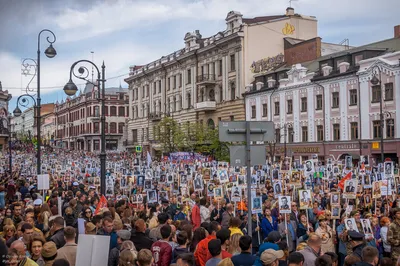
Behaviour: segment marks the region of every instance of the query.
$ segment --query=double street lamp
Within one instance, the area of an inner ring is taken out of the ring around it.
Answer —
[[[92,62],[88,60],[79,60],[72,64],[70,71],[70,76],[69,80],[63,89],[65,93],[69,96],[75,95],[78,90],[77,86],[72,80],[72,76],[90,83],[94,86],[98,86],[98,98],[101,102],[101,140],[100,163],[100,168],[101,194],[105,196],[105,186],[106,164],[106,152],[105,148],[106,144],[105,131],[105,80],[105,66],[104,61],[101,67],[102,68],[101,73],[97,66]],[[90,81],[88,79],[90,72],[88,68],[84,66],[79,66],[77,74],[75,71],[75,67],[79,64],[83,64],[81,63],[86,63],[93,66],[97,72],[97,81],[95,85]],[[100,90],[100,83],[101,85],[101,93]]]
[[[37,176],[41,173],[41,116],[41,107],[40,84],[40,52],[41,54],[40,47],[40,42],[42,34],[47,34],[46,40],[49,44],[48,48],[43,53],[49,58],[54,58],[57,54],[56,50],[54,49],[53,44],[56,40],[56,36],[52,31],[47,29],[43,29],[43,30],[39,32],[37,39],[37,61],[29,59],[34,62],[35,74],[37,78],[36,101],[34,100],[33,96],[28,93],[33,92],[29,88],[29,83],[26,90],[27,94],[23,95],[19,96],[17,103],[17,107],[13,112],[15,116],[20,116],[22,113],[21,109],[19,109],[18,103],[21,97],[23,96],[26,102],[27,95],[29,95],[35,103],[36,117],[35,115],[37,130],[37,150],[36,154],[37,158]],[[23,62],[23,66],[27,67],[28,66],[30,67],[32,65],[26,65],[25,66]],[[20,104],[24,107],[26,105]],[[30,80],[32,81],[34,77]]]
[[[288,135],[292,135],[295,133],[293,132],[289,132],[288,134],[288,129],[291,128],[293,128],[293,125],[290,123],[286,124],[285,124],[279,129],[284,129],[284,158],[288,157],[287,156],[287,137]]]

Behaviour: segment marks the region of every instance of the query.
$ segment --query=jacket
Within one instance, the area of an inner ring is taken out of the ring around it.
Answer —
[[[151,250],[154,259],[153,266],[169,266],[171,262],[172,254],[172,248],[170,244],[166,241],[162,240],[159,240],[152,245]]]
[[[352,254],[360,258],[361,261],[362,259],[362,251],[365,246],[366,248],[366,244],[362,243],[363,244],[360,244],[352,248],[354,249],[352,249],[353,253]]]
[[[164,224],[160,224],[156,227],[151,229],[149,233],[149,236],[152,241],[155,242],[161,239],[162,239],[161,233],[160,230],[163,225]]]
[[[221,224],[222,228],[228,229],[227,228],[229,227],[229,223],[232,216],[228,211],[225,211],[222,216],[222,220]]]
[[[233,255],[231,259],[234,266],[253,266],[255,262],[256,258],[255,256],[248,252],[242,252],[239,254],[234,256]]]
[[[62,248],[58,249],[56,259],[60,259],[61,258],[65,259],[69,262],[70,266],[75,266],[76,260],[77,248],[77,244],[73,243],[66,243]]]
[[[109,250],[113,249],[113,248],[117,247],[117,235],[115,231],[113,231],[110,233],[105,232],[103,228],[100,228],[97,232],[96,236],[97,235],[111,236],[110,237],[110,245]]]
[[[135,247],[138,252],[143,249],[151,249],[153,243],[154,243],[145,233],[139,232],[133,232],[130,240],[134,243]]]
[[[174,219],[172,220],[176,221],[178,220],[181,221],[186,220],[186,216],[183,212],[179,211],[178,213],[174,215]]]
[[[227,228],[229,229],[231,233],[230,235],[232,236],[234,234],[238,234],[243,235],[243,232],[239,229],[241,228],[235,227],[231,227]]]
[[[276,217],[272,216],[271,215],[272,221],[272,223],[265,217],[262,218],[261,225],[262,236],[264,240],[268,235],[269,233],[273,231],[277,231],[278,229],[278,223]]]
[[[279,246],[277,244],[269,242],[263,242],[259,248],[257,255],[256,260],[254,263],[255,266],[262,266],[263,264],[260,259],[261,254],[266,250],[268,249],[272,249],[276,251],[280,250]]]
[[[189,249],[188,247],[184,248],[180,247],[176,247],[173,251],[172,253],[172,257],[171,264],[176,263],[178,256],[182,254],[189,253]]]
[[[314,251],[311,247],[307,246],[303,249],[304,250],[299,251],[304,257],[304,261],[303,266],[313,266],[315,265],[315,261],[320,254]]]
[[[38,264],[31,259],[30,258],[26,258],[21,262],[19,262],[21,263],[17,265],[21,266],[38,266]]]
[[[396,259],[400,257],[400,221],[396,219],[390,224],[387,235],[387,240],[390,244],[392,249],[391,257],[392,259]]]
[[[297,229],[296,224],[294,221],[288,221],[292,226],[296,238],[294,239],[292,238],[292,234],[291,234],[288,226],[288,234],[287,239],[288,237],[288,249],[290,253],[296,249],[294,242],[295,241],[297,240],[296,233]],[[286,236],[285,231],[286,227],[284,222],[281,222],[278,226],[278,230],[282,237],[282,238],[286,238]]]
[[[209,252],[208,248],[208,244],[212,239],[216,239],[216,236],[214,235],[209,235],[204,239],[200,241],[197,245],[194,255],[196,261],[196,265],[201,266],[205,266],[206,263],[208,258],[212,256],[211,255]]]
[[[66,243],[64,237],[64,228],[57,230],[50,238],[49,240],[55,243],[57,248],[58,249],[62,248],[65,244]]]
[[[120,251],[120,246],[117,246],[110,251],[108,261],[108,266],[118,266]]]
[[[213,221],[217,221],[220,225],[222,221],[222,218],[224,211],[223,209],[217,210],[217,208],[214,208],[211,212],[210,219],[211,223]],[[217,219],[217,216],[219,213],[219,217]]]
[[[200,213],[200,209],[198,205],[196,204],[195,204],[192,209],[191,215],[191,219],[193,226],[193,231],[200,227],[201,221]]]

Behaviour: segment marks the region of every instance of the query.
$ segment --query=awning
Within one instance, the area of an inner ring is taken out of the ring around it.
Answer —
[[[346,156],[351,156],[353,160],[356,159],[354,160],[358,160],[360,159],[360,155],[359,154],[351,153],[343,153],[339,158],[339,159],[343,159],[344,160]]]

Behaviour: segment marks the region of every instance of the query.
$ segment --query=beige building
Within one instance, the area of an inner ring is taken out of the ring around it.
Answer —
[[[184,38],[185,47],[179,50],[143,66],[134,66],[130,68],[130,76],[125,80],[129,85],[129,107],[128,138],[125,146],[129,149],[137,145],[151,147],[153,152],[159,148],[154,138],[153,132],[158,122],[165,116],[171,116],[181,124],[198,121],[214,127],[219,121],[236,120],[245,120],[244,100],[242,95],[245,91],[245,86],[251,82],[255,73],[263,72],[284,62],[284,38],[289,37],[306,40],[317,37],[317,20],[313,17],[295,14],[293,8],[288,8],[285,15],[268,16],[252,18],[245,18],[238,12],[233,11],[229,12],[226,18],[226,29],[206,38],[202,37],[198,30],[192,33],[187,33]]]

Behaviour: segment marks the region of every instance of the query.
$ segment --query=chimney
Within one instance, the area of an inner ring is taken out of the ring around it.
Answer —
[[[286,16],[293,16],[294,14],[294,8],[290,7],[289,6],[286,10]]]
[[[394,26],[394,38],[400,38],[400,25],[396,25],[398,26]]]

